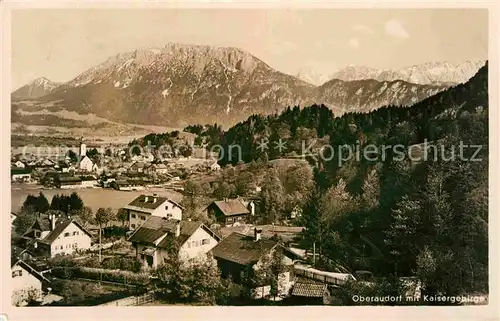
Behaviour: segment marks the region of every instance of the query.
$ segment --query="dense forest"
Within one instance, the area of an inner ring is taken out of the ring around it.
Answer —
[[[349,114],[336,118],[326,106],[299,107],[289,108],[279,115],[263,116],[256,115],[228,130],[222,137],[221,143],[224,150],[229,150],[231,145],[241,145],[241,159],[229,153],[222,159],[221,164],[235,164],[239,162],[266,162],[273,159],[301,156],[304,151],[304,142],[311,157],[306,157],[314,167],[315,188],[309,192],[303,207],[302,224],[306,227],[305,240],[311,245],[315,243],[319,253],[319,265],[329,270],[368,270],[379,276],[417,276],[422,280],[425,294],[440,294],[454,295],[477,292],[487,292],[488,286],[488,64],[466,83],[456,86],[407,108],[391,106],[363,114]],[[331,155],[331,151],[338,151],[340,146],[361,149],[369,145],[378,146],[403,146],[405,158],[397,155],[394,148],[388,149],[384,156],[341,159],[338,153]],[[427,142],[427,159],[415,161],[406,147]],[[281,139],[286,141],[286,149],[272,148],[272,143]],[[262,139],[270,141],[268,150],[259,149]],[[266,210],[275,217],[280,216],[271,208]],[[281,190],[276,185],[270,193]],[[332,146],[326,150],[323,145]]]

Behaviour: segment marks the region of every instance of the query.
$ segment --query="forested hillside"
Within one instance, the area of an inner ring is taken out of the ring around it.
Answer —
[[[333,270],[368,270],[379,276],[419,276],[423,282],[425,295],[438,293],[454,295],[479,291],[487,292],[488,278],[488,65],[486,64],[469,82],[449,89],[408,108],[388,107],[366,114],[348,114],[335,119],[331,111],[322,105],[301,109],[297,107],[288,109],[280,115],[254,116],[230,129],[222,138],[223,150],[229,150],[229,145],[241,145],[243,162],[264,161],[284,157],[296,157],[304,152],[303,141],[310,156],[306,158],[314,165],[316,188],[311,191],[303,208],[303,223],[307,229],[305,239],[309,244],[316,243],[322,267]],[[378,154],[344,160],[336,153],[332,158],[331,151],[337,152],[342,145],[349,145],[354,151],[356,146],[363,152],[369,144],[376,147]],[[405,152],[402,158],[393,146],[407,147],[429,141],[428,160],[409,159],[413,152]],[[225,155],[222,164],[238,163],[237,155]],[[286,149],[273,148],[280,139],[286,142]],[[259,149],[260,143],[267,139],[269,149]],[[280,213],[271,211],[276,219],[280,220]],[[385,153],[380,152],[384,146],[390,146]],[[269,199],[279,200],[285,198],[276,196]],[[278,193],[285,193],[279,188],[273,188]]]

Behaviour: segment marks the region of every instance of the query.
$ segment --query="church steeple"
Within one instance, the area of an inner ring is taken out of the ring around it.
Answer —
[[[84,156],[86,156],[87,149],[85,144],[83,142],[83,137],[81,137],[80,140],[80,155],[83,159]]]

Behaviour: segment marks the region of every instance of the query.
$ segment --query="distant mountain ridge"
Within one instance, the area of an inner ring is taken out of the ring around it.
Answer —
[[[288,106],[320,104],[326,104],[338,115],[351,111],[365,112],[387,105],[407,106],[432,95],[449,87],[449,85],[423,85],[399,80],[395,81],[363,80],[351,81],[333,80],[317,86],[293,76],[277,71],[258,58],[238,48],[202,46],[169,43],[162,48],[146,48],[120,54],[111,57],[101,64],[93,67],[66,83],[59,85],[42,82],[48,93],[38,96],[34,104],[27,106],[15,100],[21,93],[13,93],[12,111],[17,121],[23,121],[15,108],[22,108],[27,112],[39,111],[41,105],[49,114],[63,110],[85,115],[92,114],[112,122],[181,127],[191,124],[217,123],[224,126],[230,126],[245,119],[254,114],[268,115],[278,113]],[[36,119],[32,117],[30,125],[36,125]]]
[[[399,69],[387,69],[383,70],[362,66],[358,66],[350,65],[338,71],[332,75],[332,79],[347,81],[363,80],[372,79],[380,81],[391,81],[402,80],[410,83],[428,85],[443,85],[450,86],[466,82],[483,66],[485,65],[485,61],[481,60],[475,61],[465,61],[461,63],[433,62],[411,66]]]
[[[59,84],[48,79],[44,77],[40,77],[25,85],[12,92],[12,97],[21,99],[24,98],[31,99],[40,97],[50,93],[59,86]]]

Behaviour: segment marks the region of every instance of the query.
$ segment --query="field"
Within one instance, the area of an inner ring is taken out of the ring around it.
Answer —
[[[148,191],[120,191],[109,189],[96,188],[71,190],[53,189],[42,189],[31,187],[15,185],[11,185],[11,211],[18,212],[27,196],[31,194],[36,196],[41,190],[50,202],[55,194],[64,194],[68,195],[75,191],[82,199],[85,205],[90,207],[94,212],[101,207],[110,207],[115,210],[116,210],[126,205],[139,195],[146,193],[156,193],[160,196],[168,197],[175,201],[180,202],[182,199],[182,195],[174,191],[161,189],[151,189]]]

